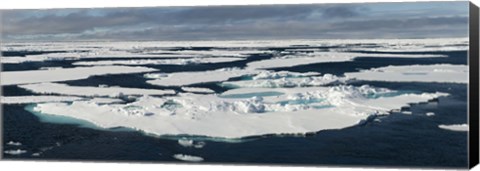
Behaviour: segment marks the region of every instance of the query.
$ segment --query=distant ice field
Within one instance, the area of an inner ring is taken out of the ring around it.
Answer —
[[[445,150],[436,151],[438,157],[457,149],[455,156],[461,156],[466,146],[444,147],[454,139],[463,142],[462,136],[466,136],[466,88],[468,81],[467,49],[468,38],[452,39],[344,40],[209,41],[179,42],[67,42],[7,43],[2,47],[1,63],[3,67],[1,84],[4,91],[1,98],[7,132],[5,142],[21,140],[22,147],[7,148],[9,157],[75,157],[66,152],[81,147],[78,141],[100,148],[94,141],[81,138],[104,134],[107,139],[92,138],[99,141],[115,141],[119,149],[133,149],[143,143],[154,147],[153,138],[168,146],[140,159],[154,160],[154,155],[164,161],[205,162],[237,161],[241,159],[229,155],[224,159],[213,157],[213,151],[229,149],[237,153],[249,162],[254,161],[253,156],[238,151],[246,147],[261,148],[263,143],[270,142],[274,145],[264,150],[281,148],[280,142],[295,146],[284,162],[302,163],[315,162],[336,163],[329,160],[318,160],[301,155],[303,145],[311,147],[316,145],[324,152],[341,158],[342,154],[322,148],[339,142],[348,146],[360,139],[359,146],[365,146],[375,140],[395,147],[394,154],[401,154],[409,141],[418,143],[414,136],[428,136],[439,145],[425,144],[434,149],[443,146]],[[44,126],[43,130],[58,135],[39,142],[29,142],[20,132]],[[102,156],[101,159],[115,159],[119,152],[105,150],[112,156]],[[128,137],[136,137],[141,143],[126,144]],[[411,161],[403,159],[412,165],[425,164],[426,160]],[[140,147],[138,152],[132,152],[125,158],[132,159],[144,149]],[[362,163],[361,157],[353,155],[350,161]],[[274,154],[256,162],[273,161]],[[52,132],[51,127],[65,127],[63,131]],[[453,165],[460,166],[464,159],[457,158]],[[360,149],[345,148],[360,153],[371,154]],[[82,130],[76,135],[67,135],[73,130]],[[27,125],[18,130],[13,130],[18,124]],[[379,164],[392,162],[378,158]],[[238,143],[230,148],[225,144]],[[410,152],[419,157],[425,154]],[[445,164],[433,161],[432,165]],[[312,142],[305,142],[313,135]],[[395,139],[403,136],[405,141]],[[399,128],[406,131],[396,133]],[[414,130],[422,130],[417,135]],[[331,147],[340,149],[341,145]],[[378,153],[384,157],[389,154]]]

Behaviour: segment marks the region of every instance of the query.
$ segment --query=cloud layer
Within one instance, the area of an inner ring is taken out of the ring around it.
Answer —
[[[320,4],[288,5],[234,6],[178,7],[140,8],[112,8],[78,9],[22,10],[8,10],[2,11],[2,27],[3,39],[7,41],[24,40],[204,40],[271,39],[316,38],[419,38],[444,37],[466,37],[468,29],[468,2],[411,2],[409,3],[375,3],[353,4]]]

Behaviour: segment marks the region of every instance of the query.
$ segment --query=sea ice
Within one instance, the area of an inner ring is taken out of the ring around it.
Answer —
[[[69,102],[79,100],[83,100],[84,98],[77,97],[71,96],[52,96],[48,95],[50,96],[1,96],[1,100],[0,100],[2,104],[17,104],[32,103],[36,103],[55,102]]]
[[[4,151],[5,154],[16,155],[18,155],[23,154],[27,152],[26,150],[16,149],[18,150],[8,150]]]
[[[179,145],[184,146],[182,147],[186,147],[203,148],[205,146],[205,142],[202,141],[196,142],[194,140],[185,138],[182,138],[177,140]]]
[[[19,142],[10,141],[6,144],[8,145],[15,146],[20,146],[23,144]]]
[[[189,155],[183,154],[177,154],[173,155],[174,158],[179,160],[193,162],[200,162],[204,160],[202,157]]]
[[[274,68],[289,67],[310,64],[320,63],[341,62],[350,61],[358,57],[367,57],[390,58],[415,58],[438,57],[447,57],[443,55],[429,54],[416,55],[418,54],[377,54],[357,53],[335,52],[314,52],[316,53],[311,53],[288,55],[274,58],[270,59],[252,62],[248,63],[247,69],[267,69]]]
[[[468,124],[460,124],[446,125],[441,124],[441,125],[437,126],[442,129],[454,131],[467,132],[469,131],[469,127]]]
[[[77,65],[97,65],[95,66],[102,65],[158,65],[162,64],[169,65],[185,65],[190,64],[209,63],[213,63],[232,62],[241,60],[245,60],[243,58],[223,57],[207,57],[203,58],[196,58],[174,59],[153,59],[137,60],[139,59],[131,60],[110,60],[94,61],[90,61],[76,62],[72,64]]]
[[[225,68],[221,69],[209,71],[197,72],[182,72],[172,73],[167,75],[163,74],[156,79],[147,81],[147,83],[155,85],[166,86],[179,86],[195,84],[199,83],[214,82],[224,81],[230,78],[253,74],[257,72],[257,71],[239,69],[237,68]],[[156,77],[152,75],[154,74],[149,74],[149,77]]]
[[[347,78],[353,78],[361,80],[377,81],[398,82],[429,82],[452,83],[468,83],[468,66],[466,65],[437,64],[435,65],[420,65],[398,66],[390,66],[378,68],[374,68],[369,70],[364,70],[357,72],[345,73]]]
[[[111,97],[119,97],[131,95],[158,95],[175,94],[175,90],[167,90],[145,89],[134,88],[112,87],[99,87],[77,86],[70,86],[65,84],[53,83],[38,83],[36,84],[32,84],[20,85],[19,87],[29,90],[36,93],[47,94],[53,94],[70,95],[81,96],[104,97],[106,96]]]
[[[253,80],[275,79],[284,78],[296,78],[300,77],[317,76],[321,74],[322,73],[314,72],[308,72],[304,73],[285,71],[274,71],[264,70],[266,71],[261,71],[257,74],[253,76],[252,77]]]
[[[105,128],[125,127],[143,131],[148,134],[159,135],[193,135],[224,138],[234,138],[270,134],[300,134],[328,129],[339,129],[354,125],[374,114],[382,113],[386,114],[393,109],[398,109],[411,103],[417,103],[448,95],[444,93],[400,94],[393,96],[384,94],[393,92],[392,90],[363,86],[359,87],[349,86],[329,87],[279,88],[274,89],[262,88],[244,88],[229,90],[221,95],[211,94],[199,94],[181,93],[176,96],[157,97],[143,96],[138,98],[134,103],[102,105],[83,101],[75,101],[71,103],[45,103],[37,104],[34,110],[41,113],[71,117],[91,122],[100,127]],[[282,94],[274,96],[243,98],[221,98],[225,95],[247,93],[259,93],[273,90]]]
[[[299,77],[283,77],[275,79],[259,79],[253,76],[253,80],[234,81],[228,82],[222,82],[221,85],[229,87],[262,87],[268,88],[291,87],[297,87],[316,86],[320,86],[325,85],[336,82],[343,82],[347,79],[343,78],[340,78],[334,75],[326,74],[322,76]]]
[[[51,70],[40,70],[18,71],[13,71],[1,72],[1,79],[2,77],[1,85],[10,85],[25,84],[46,82],[63,81],[71,80],[84,79],[94,75],[116,74],[129,73],[138,73],[156,71],[158,70],[144,67],[113,66],[96,66],[94,67],[87,67],[67,68]]]
[[[181,89],[184,91],[188,92],[197,93],[214,93],[216,92],[212,90],[207,88],[193,87],[182,87]]]

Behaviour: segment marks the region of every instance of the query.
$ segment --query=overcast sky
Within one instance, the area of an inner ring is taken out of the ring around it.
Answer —
[[[69,41],[100,40],[221,40],[254,39],[295,39],[376,38],[428,38],[451,37],[468,37],[468,1],[455,2],[421,2],[387,3],[331,4],[303,5],[278,5],[244,6],[179,7],[137,8],[112,8],[78,9],[22,10],[2,10],[2,36],[5,41],[24,40],[65,40]]]

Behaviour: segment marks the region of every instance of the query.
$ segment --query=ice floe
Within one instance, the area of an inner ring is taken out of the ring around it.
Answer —
[[[121,97],[131,95],[158,95],[175,94],[175,90],[168,90],[146,89],[133,88],[113,87],[99,87],[77,86],[70,86],[65,84],[53,83],[38,83],[36,84],[30,84],[20,85],[19,87],[29,90],[36,93],[45,94],[51,94],[70,95],[81,96],[104,97]]]
[[[158,70],[144,67],[115,66],[95,66],[93,67],[88,67],[66,68],[50,70],[40,70],[18,71],[13,71],[1,72],[1,85],[14,85],[21,84],[38,83],[45,82],[64,81],[71,80],[84,79],[96,75],[114,74],[133,73],[138,73],[156,71]]]
[[[18,149],[16,150],[8,150],[4,151],[5,154],[16,155],[20,155],[28,152],[25,150]]]
[[[10,141],[6,144],[12,146],[20,146],[23,144],[19,142]]]
[[[116,98],[100,98],[96,97],[98,98],[93,98],[89,99],[90,102],[98,104],[105,104],[120,103],[124,102],[123,100]]]
[[[357,72],[345,73],[346,77],[351,78],[362,80],[376,81],[399,82],[430,82],[453,83],[468,83],[468,74],[469,70],[467,65],[436,64],[434,65],[420,65],[398,66],[390,66],[378,68],[374,68],[369,70],[364,70]]]
[[[213,58],[209,57],[207,58],[198,58],[176,59],[165,59],[161,60],[157,59],[133,60],[111,60],[91,61],[75,62],[74,65],[158,65],[160,64],[175,65],[200,64],[201,63],[213,63],[232,62],[241,60],[245,60],[241,58],[225,57],[217,57]]]
[[[367,57],[390,58],[415,58],[438,57],[446,57],[445,55],[429,54],[377,54],[357,53],[335,52],[316,52],[314,53],[310,53],[287,55],[270,59],[252,62],[248,63],[248,69],[267,69],[274,68],[289,67],[310,64],[320,63],[341,62],[350,61],[358,57]]]
[[[354,125],[374,114],[385,114],[394,109],[398,109],[411,103],[417,103],[427,101],[448,94],[442,93],[403,94],[395,91],[367,86],[356,87],[350,86],[337,86],[333,87],[308,87],[291,89],[285,88],[270,89],[266,88],[243,88],[230,90],[220,95],[210,94],[204,95],[185,93],[169,97],[156,97],[144,96],[140,97],[134,102],[126,104],[116,104],[104,105],[92,103],[85,101],[75,101],[71,103],[47,103],[37,104],[34,110],[43,114],[67,116],[91,122],[100,127],[105,128],[125,127],[140,130],[146,133],[156,135],[195,135],[225,138],[234,138],[270,134],[301,134],[328,129],[338,129]],[[275,90],[276,94],[262,96],[262,92]],[[239,95],[240,98],[224,97],[227,95]],[[241,94],[251,93],[250,97]]]
[[[79,100],[83,100],[84,98],[72,96],[52,96],[54,95],[42,96],[38,95],[36,96],[1,96],[1,103],[4,104],[16,104],[35,103],[55,102],[69,102]]]
[[[181,87],[182,90],[187,92],[198,93],[214,93],[216,92],[212,90],[207,88],[193,87]]]
[[[347,51],[395,52],[438,51],[468,50],[468,38],[449,38],[447,39],[345,39],[337,40],[333,39],[313,40],[305,40],[300,39],[296,40],[272,40],[250,41],[177,41],[173,42],[167,41],[146,41],[142,42],[134,41],[99,41],[94,43],[90,42],[37,42],[33,43],[29,42],[4,43],[0,50],[5,51],[58,51],[55,53],[50,53],[12,57],[2,57],[1,63],[12,63],[35,62],[58,60],[79,60],[91,58],[133,58],[137,57],[146,58],[190,58],[194,57],[198,58],[219,57],[239,57],[243,58],[248,57],[253,54],[273,54],[277,53],[267,48],[290,48],[301,44],[303,48],[289,49],[285,49],[285,52],[299,53],[307,51],[312,52],[318,52],[317,46],[336,47],[330,51],[341,53]],[[211,47],[210,49],[198,50],[192,50],[196,47]],[[374,45],[374,47],[368,46],[362,44]]]
[[[326,74],[322,76],[302,77],[286,77],[274,79],[260,79],[257,77],[253,77],[254,80],[233,81],[229,82],[222,82],[222,86],[233,87],[263,87],[267,88],[290,87],[298,87],[315,86],[319,86],[326,85],[332,83],[339,83],[347,80],[344,78],[340,78],[334,75]]]
[[[252,77],[253,80],[272,79],[287,78],[291,78],[291,77],[295,78],[300,77],[304,77],[320,75],[322,73],[314,72],[310,72],[302,73],[286,71],[277,71],[279,72],[266,70],[265,71],[261,71],[257,74],[253,76]]]
[[[452,131],[456,131],[465,132],[469,131],[469,127],[468,124],[459,124],[447,125],[443,125],[443,124],[438,126],[439,128]]]
[[[177,154],[173,155],[174,158],[179,160],[193,162],[200,162],[204,160],[202,157],[189,155],[183,154]]]
[[[186,147],[203,148],[204,147],[206,143],[202,141],[197,142],[191,139],[183,138],[177,140],[179,145],[184,146],[182,147]]]
[[[235,68],[224,68],[222,69],[214,70],[210,71],[194,72],[180,72],[168,74],[159,73],[159,75],[151,74],[145,75],[145,77],[150,78],[158,78],[156,79],[147,81],[147,83],[154,85],[165,86],[180,86],[201,83],[226,81],[230,78],[242,76],[256,73],[257,71],[250,70],[246,70]]]

